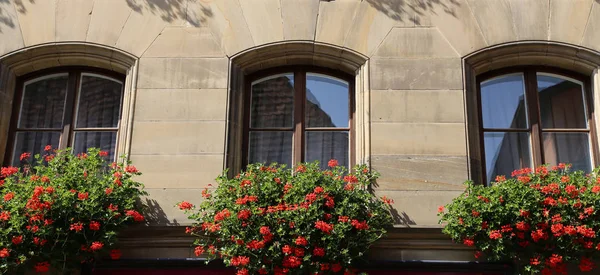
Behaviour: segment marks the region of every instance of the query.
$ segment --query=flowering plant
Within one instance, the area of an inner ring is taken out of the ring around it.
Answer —
[[[202,193],[205,200],[197,207],[188,202],[181,202],[178,206],[189,213],[189,218],[197,222],[191,227],[186,228],[187,233],[197,236],[195,254],[199,256],[207,252],[208,260],[222,258],[225,265],[237,267],[237,275],[256,274],[324,274],[335,273],[354,274],[352,266],[371,244],[385,233],[385,228],[391,225],[391,217],[388,204],[392,201],[386,198],[378,199],[365,189],[378,176],[363,165],[357,166],[349,173],[333,159],[328,164],[331,169],[322,171],[317,163],[299,164],[293,172],[283,166],[255,164],[249,165],[246,171],[229,180],[225,173],[216,179],[219,184],[213,194],[206,190]]]
[[[134,181],[131,177],[141,173],[127,162],[107,164],[108,153],[97,149],[91,149],[76,156],[70,153],[69,149],[57,151],[46,145],[44,154],[32,157],[30,153],[21,154],[21,167],[2,167],[0,185],[0,273],[19,272],[26,269],[33,269],[38,272],[46,272],[52,269],[62,271],[78,269],[82,262],[93,260],[96,256],[108,254],[112,259],[118,259],[122,253],[115,248],[117,231],[134,222],[140,222],[145,219],[138,211],[136,199],[145,194],[142,184]]]
[[[513,261],[521,272],[528,274],[567,274],[567,263],[577,263],[581,271],[591,271],[594,267],[593,259],[597,259],[600,248],[600,237],[597,233],[600,228],[600,181],[597,170],[587,176],[581,171],[573,172],[569,171],[570,165],[560,164],[554,167],[542,166],[534,170],[527,168],[514,171],[510,180],[501,175],[488,187],[467,182],[467,187],[464,193],[446,206],[446,211],[443,206],[439,208],[440,222],[446,223],[443,231],[456,241],[476,248],[475,258],[485,257],[493,261]]]

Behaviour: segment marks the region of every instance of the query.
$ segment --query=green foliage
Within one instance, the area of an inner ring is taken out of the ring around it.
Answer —
[[[142,184],[134,181],[132,177],[141,173],[127,162],[108,164],[106,160],[107,153],[96,149],[89,149],[87,153],[72,155],[70,149],[56,151],[47,146],[44,156],[36,155],[30,165],[31,155],[25,152],[21,157],[22,167],[3,167],[1,171],[0,190],[0,272],[19,272],[33,269],[38,272],[79,270],[81,262],[92,261],[95,257],[109,255],[114,259],[119,259],[121,252],[115,248],[117,231],[134,222],[140,222],[145,219],[138,211],[137,201],[144,193]]]
[[[504,176],[500,176],[488,187],[467,182],[467,187],[464,193],[445,207],[439,209],[440,222],[445,224],[443,231],[456,241],[477,248],[475,256],[493,261],[510,261],[515,263],[521,273],[530,274],[566,274],[567,263],[577,263],[581,271],[590,271],[594,266],[593,261],[598,259],[600,219],[600,188],[597,170],[589,176],[580,171],[574,172],[569,171],[569,165],[560,164],[551,168],[544,166],[539,167],[534,171],[528,168],[515,171],[507,181]]]
[[[385,234],[385,230],[392,222],[388,204],[392,202],[384,197],[382,201],[366,190],[377,175],[364,166],[356,166],[349,174],[344,167],[337,166],[337,161],[332,160],[328,163],[332,170],[320,170],[318,163],[301,164],[293,171],[284,166],[255,164],[249,165],[244,172],[232,179],[223,174],[217,178],[218,186],[212,195],[207,189],[202,193],[205,199],[197,208],[186,201],[179,204],[180,209],[188,211],[189,217],[197,222],[186,232],[198,237],[196,241],[196,255],[200,256],[206,251],[209,261],[221,257],[226,265],[237,267],[238,275],[251,274],[324,274],[344,272],[354,275],[352,266],[365,252],[371,244]]]

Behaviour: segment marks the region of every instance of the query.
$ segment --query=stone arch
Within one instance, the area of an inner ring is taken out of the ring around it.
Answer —
[[[496,45],[478,50],[463,57],[463,74],[465,96],[464,97],[466,110],[465,115],[466,129],[468,144],[469,168],[470,178],[478,182],[483,182],[481,170],[480,150],[479,125],[478,116],[473,114],[478,114],[477,89],[476,79],[477,75],[490,71],[515,66],[540,66],[553,67],[572,71],[590,78],[592,99],[591,106],[592,110],[600,106],[600,76],[599,72],[600,64],[600,52],[583,47],[559,42],[547,41],[519,41]],[[599,126],[600,118],[598,112],[594,112],[594,124]]]
[[[364,55],[345,48],[311,41],[286,41],[254,47],[243,51],[231,57],[229,68],[228,114],[225,163],[232,173],[241,170],[241,160],[243,132],[243,115],[245,80],[245,76],[260,71],[278,67],[288,66],[307,65],[326,68],[343,72],[355,77],[355,119],[354,117],[356,163],[369,163],[370,150],[369,99],[369,59]]]
[[[33,72],[54,67],[79,66],[100,68],[117,72],[126,76],[124,91],[121,128],[119,133],[124,133],[119,136],[119,146],[116,153],[120,155],[129,152],[135,93],[138,57],[118,49],[90,43],[52,43],[28,47],[0,56],[0,159],[4,158],[13,105],[17,77]]]

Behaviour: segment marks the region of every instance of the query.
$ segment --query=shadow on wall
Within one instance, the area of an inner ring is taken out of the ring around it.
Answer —
[[[379,11],[385,14],[396,21],[405,22],[409,21],[415,24],[421,24],[421,18],[428,12],[435,14],[434,8],[438,6],[441,7],[443,11],[455,17],[457,17],[455,9],[461,5],[458,0],[366,0],[366,2]]]
[[[165,21],[170,23],[179,20],[184,20],[193,26],[197,27],[206,22],[208,18],[213,16],[212,10],[207,6],[201,4],[201,0],[126,0],[127,5],[135,12],[141,13],[148,12],[159,15]],[[196,5],[197,3],[200,9],[192,9],[191,6]]]
[[[175,218],[173,221],[169,220],[166,214],[162,208],[156,200],[146,198],[142,203],[146,209],[144,213],[147,222],[153,225],[172,226],[178,226],[179,224]]]
[[[411,227],[412,225],[416,225],[416,222],[405,212],[404,211],[400,212],[395,208],[392,205],[390,210],[394,224],[395,225],[399,225],[407,227]],[[376,182],[378,181],[372,181],[369,190],[373,195],[375,191],[379,186],[380,185]],[[378,196],[375,193],[376,197]]]
[[[0,32],[1,34],[3,30],[3,27],[15,28],[15,23],[13,19],[9,17],[8,12],[2,9],[2,7],[0,6]],[[22,3],[22,0],[14,0],[15,4],[16,5],[18,10],[24,10],[24,7]],[[10,4],[10,0],[0,0],[0,4],[1,5],[5,5]],[[34,0],[30,0],[28,1],[34,2]]]
[[[193,26],[198,27],[207,21],[207,18],[214,16],[211,8],[206,5],[202,4],[202,0],[124,0],[133,11],[143,14],[148,13],[159,15],[162,20],[170,23],[179,20],[183,20]],[[11,0],[0,0],[0,34],[4,27],[15,28],[16,24],[15,19],[9,16],[10,12],[5,9],[11,5]],[[48,1],[46,0],[12,0],[15,8],[18,13],[27,14],[27,8],[24,2],[27,1],[35,5],[36,1]]]

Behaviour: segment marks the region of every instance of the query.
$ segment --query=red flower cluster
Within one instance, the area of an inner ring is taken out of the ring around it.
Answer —
[[[567,171],[570,165],[560,164],[551,168],[542,166],[535,169],[525,168],[514,171],[510,180],[503,176],[498,176],[492,185],[484,188],[470,184],[464,194],[453,201],[446,214],[441,206],[439,210],[441,221],[447,223],[443,231],[454,236],[460,235],[459,241],[468,246],[473,246],[496,259],[513,260],[527,259],[526,262],[518,262],[518,266],[526,266],[531,270],[545,274],[566,274],[567,263],[578,263],[581,271],[589,271],[593,269],[596,258],[591,258],[600,248],[600,237],[596,232],[600,229],[596,222],[600,217],[595,209],[595,205],[600,198],[600,175]],[[505,221],[514,221],[508,225]]]
[[[219,184],[215,193],[219,196],[210,196],[207,191],[201,195],[206,199],[196,207],[195,214],[189,217],[199,222],[185,232],[200,237],[197,241],[200,245],[198,249],[207,249],[208,259],[223,258],[229,265],[237,268],[237,274],[316,274],[321,271],[354,273],[339,262],[351,263],[358,251],[363,251],[382,231],[382,221],[392,221],[386,205],[394,202],[385,196],[380,200],[372,196],[364,196],[365,187],[376,175],[363,166],[353,172],[346,173],[336,160],[332,160],[327,163],[331,170],[322,171],[318,164],[300,164],[292,170],[285,170],[278,166],[250,165],[248,169],[233,178],[218,178]],[[352,252],[345,255],[330,254],[325,251],[334,251],[339,243],[346,243]],[[210,234],[217,238],[206,239],[201,237]],[[215,247],[223,247],[220,254]]]
[[[126,216],[129,216],[133,218],[135,222],[140,222],[145,220],[144,216],[142,215],[138,212],[134,210],[126,210],[125,212]]]
[[[194,206],[194,205],[186,201],[182,201],[184,202],[179,203],[179,208],[182,210],[189,210],[193,208]]]

